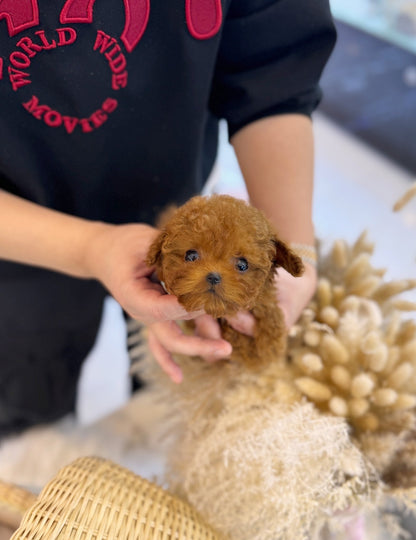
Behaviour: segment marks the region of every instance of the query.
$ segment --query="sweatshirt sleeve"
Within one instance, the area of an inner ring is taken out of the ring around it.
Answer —
[[[283,113],[297,113],[310,115],[319,103],[321,96],[319,81],[323,69],[335,44],[336,34],[329,7],[328,0],[232,0],[224,25],[222,38],[218,55],[210,106],[214,115],[227,120],[230,137],[247,124],[263,117]]]

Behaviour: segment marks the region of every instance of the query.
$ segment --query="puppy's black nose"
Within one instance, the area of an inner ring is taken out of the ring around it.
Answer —
[[[220,274],[215,272],[210,272],[206,277],[207,282],[212,285],[212,286],[217,285],[221,282],[221,276]]]

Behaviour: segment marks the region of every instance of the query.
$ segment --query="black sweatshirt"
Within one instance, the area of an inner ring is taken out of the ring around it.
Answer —
[[[200,190],[210,171],[216,156],[218,119],[226,118],[230,136],[250,122],[269,115],[291,112],[310,114],[320,100],[318,80],[336,39],[327,0],[122,0],[3,0],[0,6],[0,187],[28,199],[70,214],[117,223],[136,221],[152,222],[155,214],[170,201],[181,203]]]

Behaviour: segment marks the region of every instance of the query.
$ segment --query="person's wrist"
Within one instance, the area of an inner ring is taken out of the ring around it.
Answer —
[[[95,221],[86,222],[83,236],[82,245],[80,252],[80,270],[83,278],[90,279],[96,279],[101,281],[101,275],[103,268],[103,255],[108,251],[108,237],[109,233],[115,226],[107,223]]]
[[[314,245],[307,243],[291,242],[290,247],[295,254],[301,258],[304,265],[308,265],[314,267],[316,270],[318,257],[317,256],[317,251]]]

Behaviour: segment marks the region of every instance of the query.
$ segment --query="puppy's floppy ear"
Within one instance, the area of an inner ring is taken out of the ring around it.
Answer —
[[[274,262],[275,266],[282,267],[291,274],[296,277],[302,276],[304,270],[304,266],[300,257],[293,252],[284,242],[275,238],[274,240],[275,248],[276,248]]]
[[[145,261],[148,266],[160,266],[162,257],[162,248],[166,238],[166,232],[162,231],[156,238],[151,245],[147,254]]]

